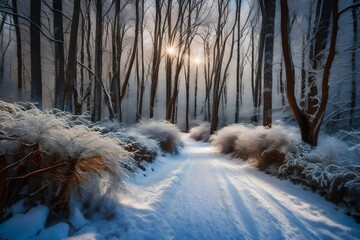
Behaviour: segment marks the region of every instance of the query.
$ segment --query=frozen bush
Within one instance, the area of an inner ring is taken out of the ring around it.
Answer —
[[[181,140],[180,131],[176,126],[166,121],[157,121],[152,120],[148,121],[139,123],[134,127],[130,129],[130,132],[135,133],[141,134],[157,142],[161,150],[166,153],[175,154],[179,153],[183,146],[183,141]]]
[[[201,123],[197,126],[191,128],[190,131],[190,137],[196,140],[197,141],[205,141],[205,142],[209,140],[210,126],[211,125],[207,122],[202,122],[204,123]]]
[[[360,165],[345,164],[341,159],[345,156],[341,154],[346,154],[342,148],[331,149],[331,145],[327,147],[319,145],[319,147],[314,149],[303,143],[298,143],[286,156],[285,162],[279,169],[279,178],[289,179],[296,184],[301,184],[307,187],[323,196],[327,199],[333,202],[341,205],[347,208],[352,216],[360,219],[360,204],[359,200],[360,194]],[[336,161],[331,157],[338,156],[340,160]],[[346,146],[345,144],[338,141],[340,146]],[[330,157],[330,161],[321,157]],[[333,138],[329,141],[335,141]]]
[[[238,124],[240,125],[232,125],[219,130],[215,135],[211,136],[212,144],[219,147],[220,151],[224,153],[232,153],[237,158],[250,161],[250,163],[261,170],[266,171],[273,174],[277,174],[277,169],[284,161],[286,152],[292,147],[293,142],[297,137],[294,130],[290,128],[286,128],[276,125],[269,129],[265,129],[262,125],[257,127],[253,126],[246,126]]]
[[[108,198],[113,188],[121,186],[121,180],[126,171],[125,166],[133,164],[131,156],[121,145],[120,141],[91,130],[87,126],[77,125],[71,126],[72,118],[67,114],[59,114],[55,115],[49,112],[43,112],[34,108],[27,109],[17,105],[0,102],[0,170],[0,201],[1,221],[8,216],[7,208],[20,198],[26,197],[26,202],[29,207],[39,203],[44,203],[49,207],[52,218],[68,217],[70,197],[78,198],[83,207],[91,198],[91,207],[106,205],[103,200]]]
[[[125,149],[132,154],[138,168],[145,170],[145,166],[144,164],[153,162],[160,152],[159,146],[156,140],[151,139],[146,136],[141,134],[137,132],[133,129],[129,131],[122,130],[115,132],[110,133],[109,136],[120,139],[123,144],[124,149]],[[136,171],[136,169],[131,169],[132,171]]]
[[[292,145],[296,137],[296,135],[292,129],[274,125],[273,127],[269,129],[259,126],[252,128],[243,129],[235,142],[234,156],[245,160],[250,159],[252,164],[259,169],[273,174],[277,174],[277,170],[283,163],[285,159],[285,155],[292,147]]]
[[[238,138],[241,133],[248,131],[249,128],[243,125],[231,125],[218,130],[215,135],[210,136],[210,140],[212,144],[213,145],[217,147],[220,151],[221,152],[226,154],[233,153],[235,146],[235,142]]]

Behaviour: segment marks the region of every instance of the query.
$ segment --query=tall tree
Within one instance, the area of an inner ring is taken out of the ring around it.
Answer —
[[[77,57],[77,39],[79,23],[80,9],[80,0],[74,0],[72,20],[69,46],[69,50],[67,64],[66,72],[65,95],[65,110],[71,112],[73,111],[73,100],[74,100],[73,96],[75,91],[76,91],[75,86],[76,77]]]
[[[22,87],[23,79],[23,75],[22,70],[23,72],[22,55],[22,44],[20,28],[19,21],[18,13],[17,0],[12,0],[13,11],[14,13],[13,17],[14,21],[16,35],[17,47],[17,87],[19,91],[21,91],[23,86]]]
[[[41,21],[41,0],[31,0],[30,14],[30,18],[31,22],[30,29],[31,65],[31,102],[37,102],[40,109],[42,108],[42,79],[41,56],[41,41],[40,37]]]
[[[263,61],[264,52],[265,38],[265,23],[264,2],[260,0],[259,3],[262,16],[261,21],[261,27],[259,39],[258,54],[257,64],[256,69],[256,73],[255,78],[252,78],[252,85],[253,107],[253,115],[251,118],[252,122],[253,122],[257,123],[258,121],[260,105],[261,105],[261,97],[262,81],[261,81]],[[253,43],[254,45],[254,40]]]
[[[351,14],[352,12],[353,28],[353,47],[351,55],[351,62],[352,74],[351,85],[350,110],[350,128],[354,128],[354,117],[357,99],[356,98],[356,88],[357,90],[356,78],[357,74],[356,73],[356,63],[357,57],[356,59],[357,54],[355,45],[358,44],[358,15],[355,8],[353,8]],[[353,4],[355,4],[357,0],[353,0]]]
[[[138,42],[139,30],[140,17],[139,10],[139,6],[140,2],[136,0],[135,5],[135,17],[136,15],[135,21],[134,40],[132,46],[133,46],[131,52],[128,65],[124,79],[121,91],[120,98],[121,104],[126,92],[127,88],[130,77],[130,75],[133,69],[133,66],[137,51]],[[122,119],[121,113],[119,117],[121,121],[121,117]]]
[[[328,54],[324,67],[321,84],[321,92],[322,92],[319,103],[314,114],[310,112],[300,108],[295,96],[295,75],[294,66],[292,60],[289,34],[289,12],[287,0],[281,0],[281,28],[282,46],[284,58],[286,75],[287,80],[286,85],[286,89],[289,105],[290,108],[299,126],[302,138],[303,141],[313,146],[318,145],[318,137],[322,120],[323,120],[328,99],[328,93],[330,72],[335,53],[335,49],[337,37],[339,13],[338,12],[338,4],[339,0],[334,0],[331,5],[332,15],[332,28]]]
[[[153,46],[152,52],[151,75],[150,98],[150,107],[149,112],[150,118],[154,118],[154,110],[157,90],[158,86],[159,70],[161,58],[161,54],[163,39],[164,30],[162,24],[163,20],[162,19],[162,9],[164,4],[164,0],[155,0],[155,18],[154,23]]]
[[[124,29],[123,24],[120,23],[121,5],[121,0],[115,0],[115,8],[112,29],[112,69],[113,73],[111,83],[112,102],[113,104],[116,115],[120,118],[121,111],[120,92],[120,70],[123,45],[123,41]]]
[[[144,25],[145,5],[145,0],[141,0],[141,12],[140,27],[139,32],[140,30],[140,51],[138,51],[139,56],[140,54],[141,64],[141,73],[140,78],[139,85],[137,89],[138,90],[137,107],[136,121],[140,120],[142,116],[143,104],[143,100],[145,88],[145,72],[144,51],[144,35],[143,33],[144,29]]]
[[[228,69],[232,58],[234,46],[235,45],[234,41],[235,37],[234,31],[236,24],[237,20],[236,18],[230,29],[227,29],[227,24],[229,17],[230,12],[229,10],[230,0],[218,2],[217,10],[218,16],[216,27],[216,35],[215,42],[213,50],[213,68],[211,74],[212,79],[213,77],[213,97],[212,101],[213,103],[212,109],[211,118],[210,135],[214,133],[218,127],[219,117],[220,102],[225,89],[226,81],[228,74]],[[231,36],[230,45],[229,56],[225,57],[225,52],[229,43],[228,41]]]
[[[240,53],[241,43],[240,45],[241,39],[241,31],[242,33],[241,24],[241,10],[242,0],[237,0],[236,3],[236,12],[235,12],[237,20],[237,47],[236,51],[237,55],[236,68],[236,97],[235,116],[235,123],[239,122],[240,96],[241,98],[241,73],[240,64],[241,60],[240,57]]]
[[[273,59],[274,37],[275,8],[276,2],[275,0],[267,0],[263,2],[265,17],[265,34],[264,65],[264,72],[263,77],[264,81],[263,100],[263,126],[271,127],[272,121],[272,96],[273,74]]]
[[[53,0],[54,18],[54,38],[56,39],[55,46],[55,107],[59,109],[64,109],[65,89],[65,80],[64,73],[65,75],[64,58],[64,40],[63,27],[62,4],[62,0]]]
[[[317,16],[319,17],[315,19],[314,35],[312,39],[310,53],[310,59],[312,68],[309,72],[308,77],[308,84],[310,91],[307,101],[308,104],[307,109],[310,115],[317,113],[316,112],[319,104],[317,96],[318,94],[317,74],[319,70],[323,68],[325,55],[324,55],[328,40],[329,32],[329,28],[331,20],[331,14],[333,2],[335,0],[318,0],[317,5]]]
[[[100,121],[102,116],[102,82],[101,84],[102,78],[102,44],[103,22],[103,4],[102,0],[96,0],[96,21],[95,44],[95,70],[94,103],[93,107],[92,120],[95,121]]]

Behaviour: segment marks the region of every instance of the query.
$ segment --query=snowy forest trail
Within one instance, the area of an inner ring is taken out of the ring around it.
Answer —
[[[123,228],[125,232],[115,238],[128,239],[360,239],[360,229],[353,219],[347,216],[340,210],[336,210],[335,206],[316,194],[304,190],[286,181],[282,181],[258,171],[243,162],[218,153],[216,149],[207,143],[196,142],[184,135],[185,147],[181,154],[175,157],[161,157],[144,175],[139,174],[133,179],[129,179],[127,184],[128,194],[120,199],[123,221],[114,226],[111,225],[97,231],[103,236],[109,234],[114,227]]]

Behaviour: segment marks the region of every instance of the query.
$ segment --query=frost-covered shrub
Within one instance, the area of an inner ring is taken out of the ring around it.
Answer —
[[[183,146],[183,141],[181,140],[180,131],[176,126],[166,121],[157,121],[152,120],[148,121],[139,123],[134,127],[130,129],[130,132],[140,134],[145,136],[151,139],[156,141],[158,143],[161,150],[166,153],[175,154],[179,153]]]
[[[34,204],[43,203],[49,207],[52,217],[68,217],[70,198],[77,198],[83,209],[91,198],[89,207],[95,209],[104,204],[103,199],[107,199],[112,189],[121,186],[122,175],[126,174],[125,165],[132,165],[132,160],[130,154],[119,145],[120,141],[91,130],[87,126],[77,125],[71,126],[72,118],[67,114],[59,114],[55,115],[49,112],[42,112],[35,108],[26,109],[18,105],[0,102],[0,203],[1,221],[8,216],[7,208],[20,198],[26,198],[26,203],[30,208]]]
[[[217,131],[214,135],[210,136],[210,140],[212,144],[213,145],[217,147],[220,151],[221,152],[226,154],[233,153],[235,146],[235,142],[238,138],[241,133],[247,131],[249,128],[243,125],[231,125],[223,128]]]
[[[293,129],[281,127],[282,126],[274,126],[268,130],[263,127],[257,126],[232,125],[219,130],[215,135],[211,136],[212,144],[219,147],[221,152],[226,153],[232,153],[237,158],[250,161],[250,163],[261,170],[276,174],[279,166],[283,164],[286,152],[292,147],[292,144],[296,136]]]
[[[191,128],[190,131],[190,137],[196,140],[197,141],[205,141],[205,142],[209,140],[210,134],[209,136],[210,130],[210,125],[208,122],[205,122],[201,123],[197,126]]]
[[[110,133],[109,135],[114,138],[114,137],[120,139],[123,147],[126,150],[132,154],[133,158],[136,162],[137,167],[143,170],[145,170],[144,162],[149,163],[153,162],[160,152],[159,146],[156,140],[151,139],[144,135],[140,134],[133,129],[129,131],[122,130],[115,132]],[[136,171],[136,169],[131,169],[132,171]]]
[[[296,135],[291,133],[292,131],[291,129],[275,125],[269,129],[259,126],[242,131],[238,137],[235,143],[234,155],[239,158],[244,159],[250,159],[255,166],[261,170],[265,171],[269,171],[271,173],[277,173],[277,168],[283,164],[285,158],[285,154],[292,148],[292,145]]]
[[[318,148],[313,149],[309,146],[303,143],[299,143],[286,156],[285,162],[279,169],[279,178],[289,179],[296,184],[301,184],[320,194],[331,201],[344,206],[354,215],[360,216],[360,165],[355,165],[350,162],[345,162],[341,159],[346,156],[346,153],[343,149],[339,148],[332,149],[331,146],[327,146],[324,144],[320,144]],[[339,162],[332,159],[328,160],[324,158],[329,157],[339,156]],[[339,146],[345,146],[345,143],[341,142],[338,139]],[[329,141],[335,141],[334,139]]]

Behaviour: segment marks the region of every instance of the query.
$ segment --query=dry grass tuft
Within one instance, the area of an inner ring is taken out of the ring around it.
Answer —
[[[180,136],[180,130],[174,125],[168,122],[164,121],[150,121],[146,122],[141,122],[134,128],[130,131],[136,132],[156,141],[163,152],[173,154],[178,154],[183,147],[183,143]]]
[[[20,199],[25,199],[25,207],[30,208],[39,203],[47,205],[50,210],[50,220],[68,218],[70,211],[70,199],[75,198],[81,199],[86,196],[80,204],[83,204],[91,198],[93,202],[102,199],[104,194],[108,194],[112,187],[121,185],[122,175],[126,173],[125,166],[132,164],[131,155],[119,145],[118,141],[91,130],[86,127],[69,124],[69,115],[55,116],[49,113],[43,113],[33,108],[28,111],[18,106],[0,102],[0,116],[6,116],[0,118],[0,206],[0,223],[12,215],[8,208]]]
[[[260,126],[260,127],[239,125],[231,125],[220,130],[214,135],[211,136],[212,144],[218,147],[221,152],[227,154],[233,154],[234,157],[245,160],[249,160],[249,163],[261,170],[275,175],[277,174],[277,170],[284,162],[286,153],[292,146],[291,137],[287,132],[287,130],[279,126],[274,126],[270,129],[266,129]]]

